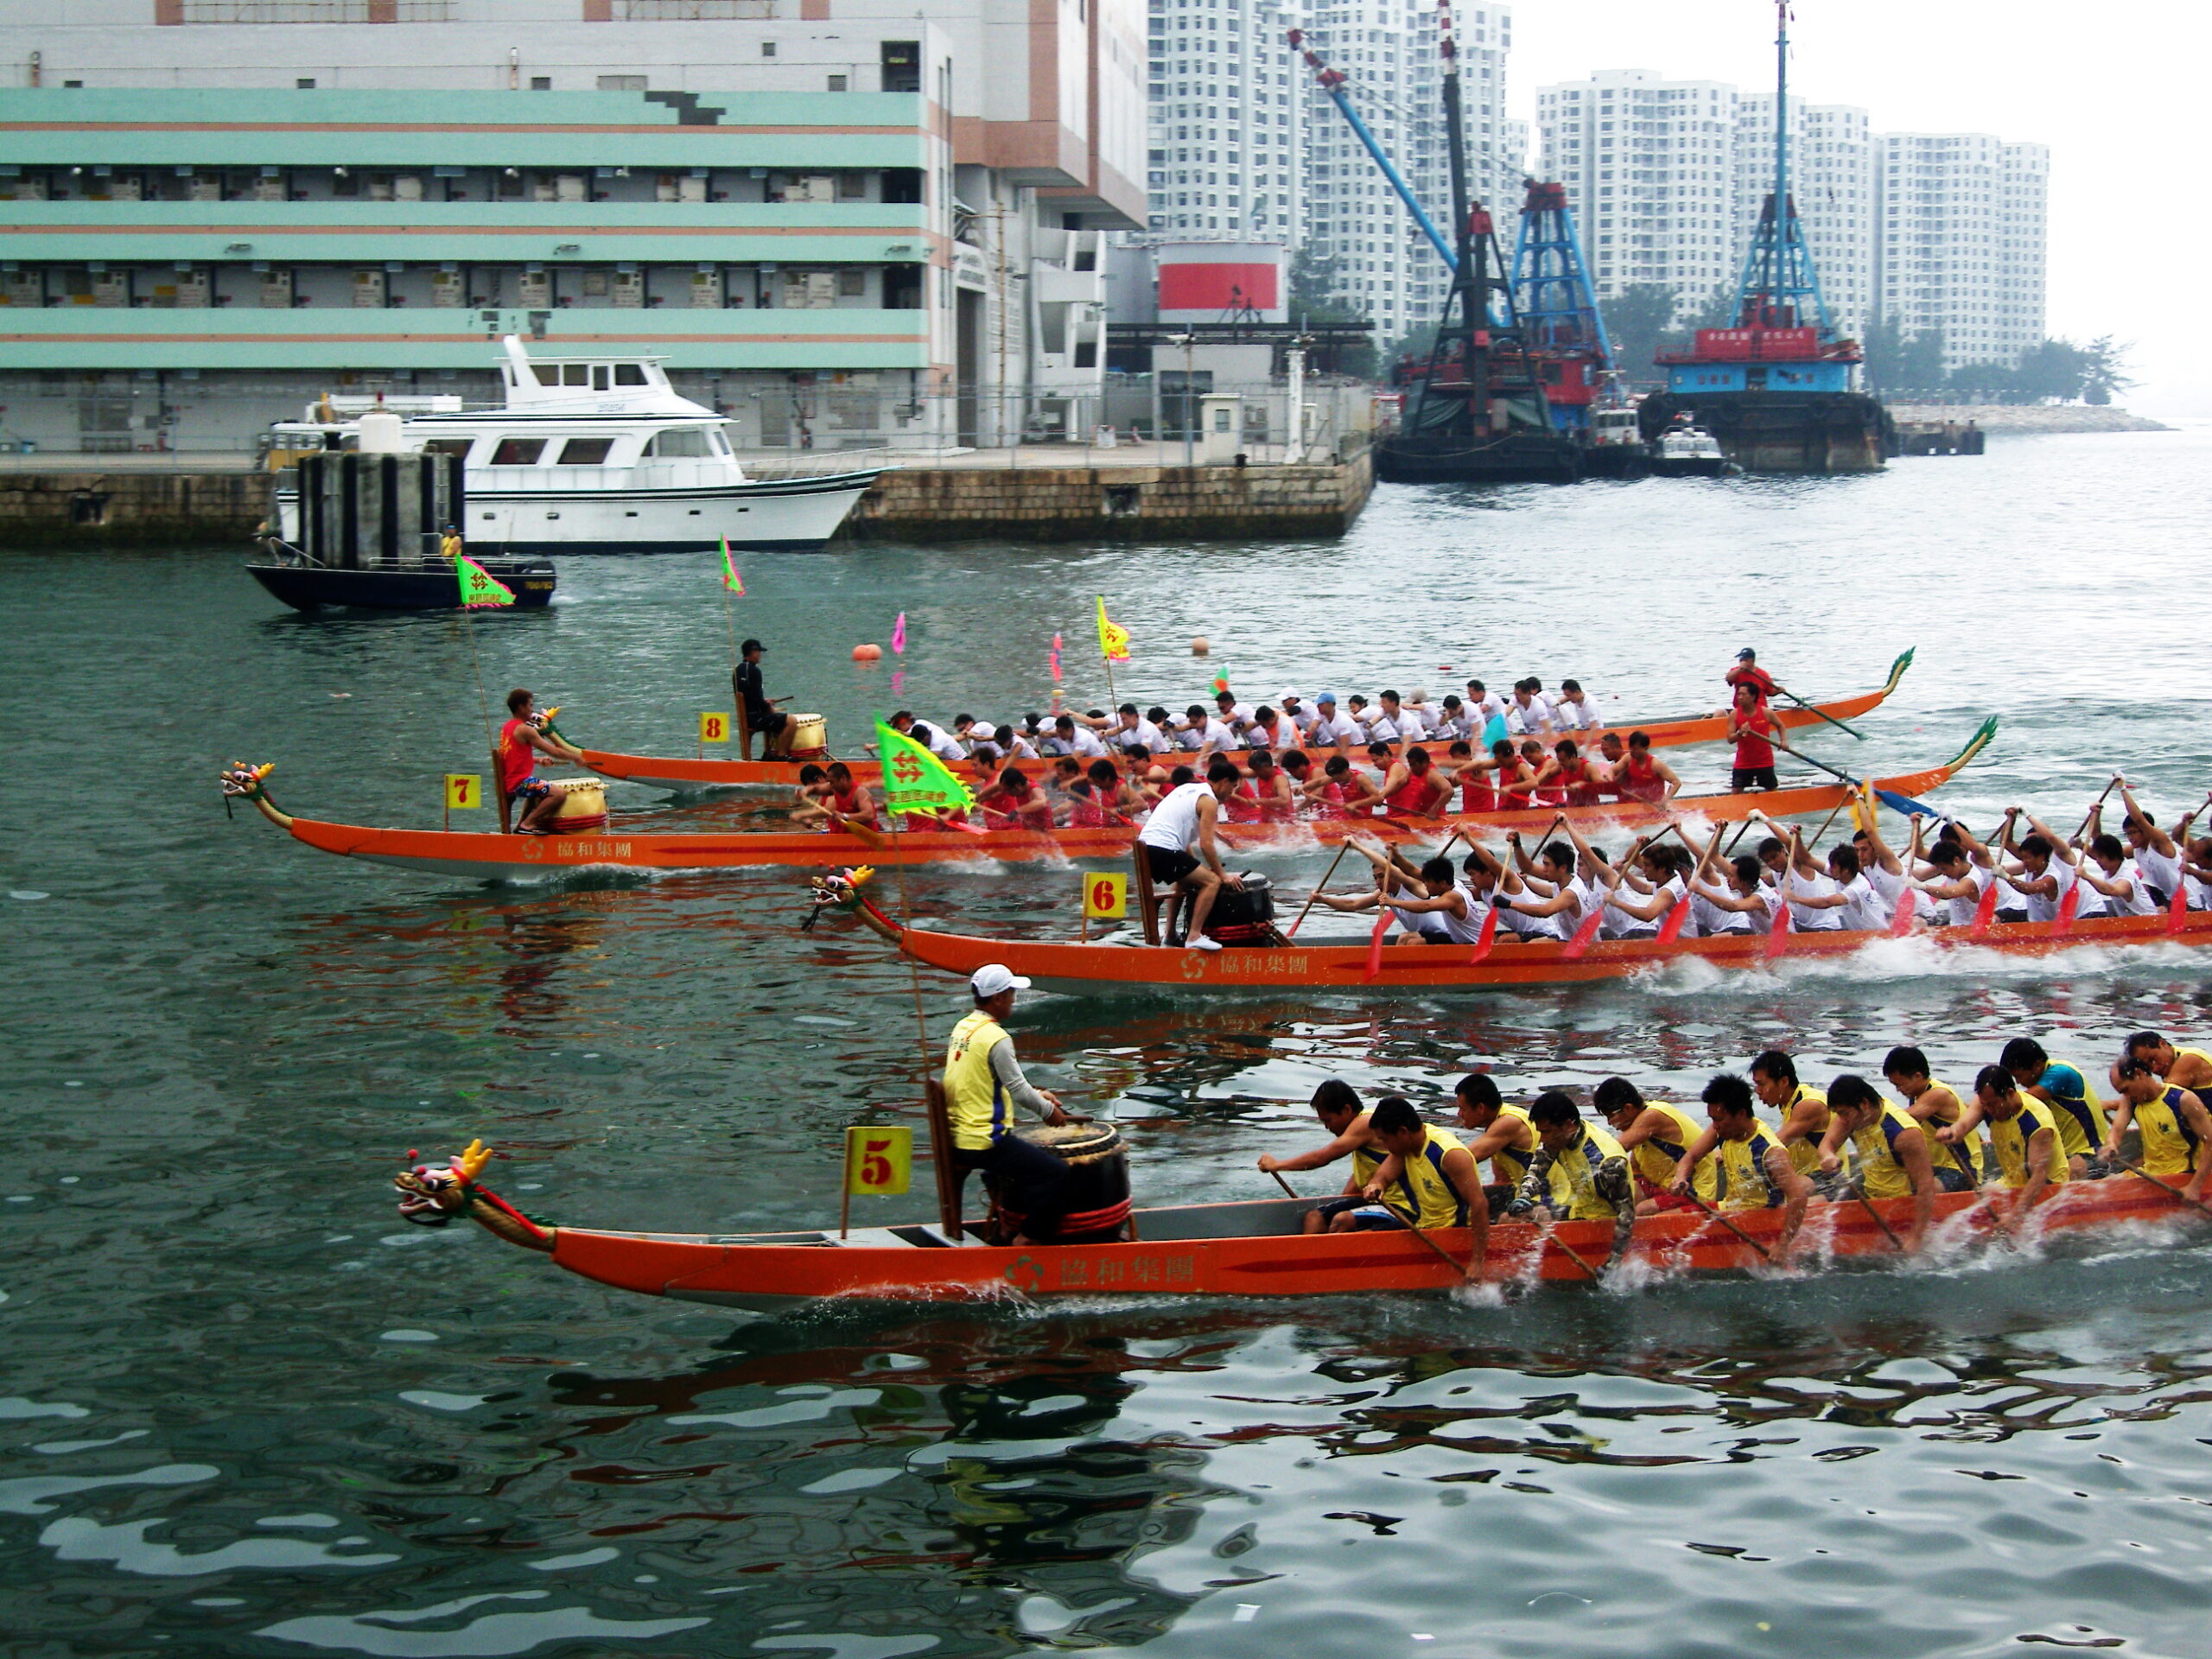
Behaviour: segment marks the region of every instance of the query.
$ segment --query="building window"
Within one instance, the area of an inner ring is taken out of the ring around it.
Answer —
[[[677,21],[773,20],[777,15],[774,0],[618,0],[614,11],[616,21]]]
[[[848,90],[848,76],[844,74],[830,74],[827,78],[827,90],[831,92],[842,92]]]
[[[455,21],[455,0],[386,0],[372,4],[372,0],[181,0],[180,22],[186,24],[365,23],[372,22],[434,22]]]

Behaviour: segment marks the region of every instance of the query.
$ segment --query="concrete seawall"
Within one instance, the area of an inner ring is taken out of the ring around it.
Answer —
[[[1191,467],[1148,465],[994,467],[985,465],[906,465],[886,474],[860,502],[839,537],[887,541],[1011,539],[1032,541],[1290,538],[1335,537],[1350,528],[1372,493],[1372,460],[1363,452],[1342,463]],[[104,471],[80,460],[66,470],[38,471],[24,466],[0,471],[0,546],[243,545],[271,512],[270,474],[244,468],[168,469],[123,467]]]

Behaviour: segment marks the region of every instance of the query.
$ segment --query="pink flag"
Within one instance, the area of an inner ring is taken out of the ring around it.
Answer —
[[[891,645],[894,654],[903,654],[906,642],[906,614],[902,611],[898,615],[893,632]]]
[[[1050,658],[1050,667],[1052,679],[1057,683],[1063,679],[1061,663],[1062,636],[1057,632],[1053,638]]]

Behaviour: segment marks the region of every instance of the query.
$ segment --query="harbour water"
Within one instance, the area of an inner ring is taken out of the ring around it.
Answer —
[[[2184,1224],[2004,1255],[1948,1249],[1913,1270],[1543,1290],[1510,1306],[1419,1295],[1265,1306],[1187,1300],[745,1318],[603,1290],[473,1231],[401,1226],[387,1179],[405,1154],[493,1141],[500,1191],[554,1221],[664,1230],[820,1224],[834,1211],[842,1127],[917,1119],[914,982],[875,940],[835,922],[800,934],[804,878],[791,870],[480,890],[327,858],[218,804],[222,762],[271,760],[285,807],[354,822],[435,825],[442,772],[486,770],[479,687],[531,686],[579,741],[688,754],[700,710],[727,709],[731,632],[767,639],[769,679],[851,746],[870,709],[1010,715],[1045,704],[1056,629],[1077,702],[1102,701],[1089,610],[1100,592],[1136,638],[1122,693],[1182,707],[1221,671],[1243,696],[1576,676],[1611,709],[1662,716],[1718,706],[1719,677],[1741,644],[1808,696],[1862,690],[1907,645],[1919,657],[1889,704],[1806,746],[1855,772],[1903,772],[1947,757],[1993,712],[1999,741],[1943,798],[1978,826],[2016,800],[2069,829],[2118,765],[2165,821],[2212,785],[2212,667],[2200,618],[2212,434],[1993,441],[1986,459],[1902,461],[1880,477],[1381,493],[1343,542],[1201,548],[887,547],[752,559],[728,619],[707,558],[563,561],[559,601],[534,616],[309,620],[280,612],[222,550],[0,557],[16,807],[6,852],[7,1161],[0,1215],[0,1652],[29,1655],[778,1655],[948,1659],[1065,1649],[1202,1656],[1976,1656],[2045,1645],[2199,1655],[2212,1602],[2212,1236]],[[1128,1118],[1140,1202],[1262,1195],[1254,1158],[1313,1141],[1304,1100],[1323,1076],[1436,1103],[1474,1065],[1514,1091],[1621,1075],[1680,1092],[1777,1043],[1821,1079],[1915,1041],[1957,1083],[2018,1033],[2097,1071],[2135,1027],[2212,1036],[2205,963],[2173,950],[2005,963],[1900,943],[1847,963],[1728,981],[1701,974],[1521,998],[1027,1004],[1014,1025],[1031,1073],[1082,1108]],[[912,873],[915,913],[984,932],[1072,930],[1074,872],[1015,866]],[[768,821],[765,801],[661,803],[617,789],[617,809],[670,827]],[[908,652],[869,669],[848,656],[906,612]],[[957,981],[918,984],[934,1044],[960,1009]],[[1313,854],[1260,864],[1295,892],[1323,868]],[[1694,787],[1726,764],[1712,749],[1679,760]],[[865,1217],[924,1215],[920,1187]]]

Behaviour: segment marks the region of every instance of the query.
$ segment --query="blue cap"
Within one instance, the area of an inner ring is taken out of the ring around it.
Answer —
[[[1334,692],[1328,690],[1324,690],[1319,694],[1315,699],[1316,703],[1335,703],[1338,700]]]

